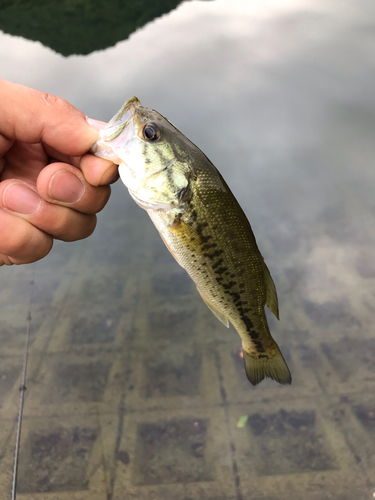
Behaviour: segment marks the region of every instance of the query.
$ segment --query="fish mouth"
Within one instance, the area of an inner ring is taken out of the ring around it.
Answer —
[[[98,139],[91,148],[91,152],[96,155],[114,162],[118,164],[122,161],[121,156],[121,150],[131,141],[135,134],[134,117],[138,108],[141,107],[141,103],[137,97],[133,96],[127,100],[121,108],[111,120],[107,124],[104,129],[100,130]]]
[[[123,123],[127,121],[134,116],[135,112],[135,110],[141,106],[141,102],[139,100],[135,95],[127,100],[119,111],[112,119],[109,123],[114,122],[118,122]]]
[[[133,119],[136,111],[141,105],[140,101],[137,97],[133,96],[126,101],[122,107],[110,121],[105,128],[105,132],[103,138],[106,142],[110,142],[116,139],[123,131],[126,127]]]

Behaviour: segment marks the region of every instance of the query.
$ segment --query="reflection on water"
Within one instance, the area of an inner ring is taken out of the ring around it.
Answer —
[[[39,41],[44,45],[65,56],[76,54],[86,55],[96,50],[102,50],[115,45],[119,41],[125,40],[137,29],[150,22],[155,18],[167,13],[177,7],[181,0],[159,0],[152,2],[145,0],[123,0],[119,2],[110,2],[104,7],[102,3],[91,0],[64,2],[36,2],[29,0],[15,2],[3,0],[0,13],[0,29],[5,33]]]
[[[128,96],[137,95],[145,105],[161,111],[208,155],[224,176],[250,219],[260,248],[274,277],[280,301],[281,322],[270,317],[270,326],[294,375],[292,387],[281,387],[269,380],[254,388],[248,384],[238,352],[238,334],[220,324],[201,301],[188,277],[169,255],[146,214],[135,205],[122,185],[115,185],[110,203],[99,217],[97,231],[87,240],[71,244],[57,243],[49,256],[38,264],[1,270],[0,308],[0,489],[4,498],[9,496],[26,319],[30,307],[32,315],[28,375],[19,469],[19,498],[62,498],[119,499],[217,500],[335,499],[370,499],[375,488],[375,375],[374,304],[375,295],[374,156],[374,7],[372,2],[350,0],[326,3],[313,1],[261,2],[218,0],[214,2],[185,2],[170,14],[154,21],[115,47],[83,57],[63,58],[39,44],[1,34],[0,47],[3,77],[63,96],[94,118],[109,119]],[[248,417],[244,427],[236,425],[244,415]]]

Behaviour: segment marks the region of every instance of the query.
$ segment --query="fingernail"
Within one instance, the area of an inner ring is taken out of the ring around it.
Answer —
[[[85,191],[85,187],[81,180],[77,176],[70,172],[65,170],[60,170],[55,173],[52,177],[50,181],[49,188],[49,197],[53,200],[66,203],[75,203],[81,199]]]
[[[117,180],[119,178],[118,167],[117,165],[114,165],[106,171],[103,175],[101,179],[100,185],[107,184],[111,184]]]
[[[99,130],[103,129],[106,125],[106,123],[104,122],[93,119],[90,118],[86,116],[86,120],[91,127],[97,130]]]
[[[6,209],[22,214],[28,215],[32,215],[36,213],[41,208],[42,201],[40,197],[35,191],[24,185],[15,183],[16,184],[10,184],[5,190],[3,194],[3,204]]]

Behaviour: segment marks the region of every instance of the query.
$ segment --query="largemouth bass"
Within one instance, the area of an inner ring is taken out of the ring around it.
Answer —
[[[291,374],[277,345],[270,334],[264,309],[266,304],[278,319],[278,302],[274,282],[259,250],[249,222],[220,173],[200,149],[184,136],[171,122],[154,110],[143,107],[137,97],[131,97],[100,133],[99,138],[90,150],[96,155],[110,160],[119,165],[120,176],[136,203],[147,211],[167,247],[177,261],[188,273],[195,283],[203,300],[218,319],[228,327],[230,321],[241,336],[246,375],[254,386],[267,376],[282,384],[291,384]]]

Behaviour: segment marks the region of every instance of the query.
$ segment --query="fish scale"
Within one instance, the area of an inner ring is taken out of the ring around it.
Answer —
[[[121,177],[135,201],[147,211],[167,247],[180,265],[186,270],[195,283],[203,300],[219,320],[228,326],[230,321],[241,336],[246,374],[252,384],[257,384],[266,376],[284,384],[292,383],[290,372],[280,351],[269,330],[265,313],[266,304],[278,319],[278,304],[275,286],[268,269],[259,250],[249,222],[237,201],[219,172],[202,151],[189,140],[172,124],[158,112],[142,106],[137,98],[133,97],[127,101],[102,132],[92,149],[93,153],[118,163]]]

